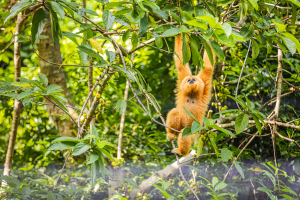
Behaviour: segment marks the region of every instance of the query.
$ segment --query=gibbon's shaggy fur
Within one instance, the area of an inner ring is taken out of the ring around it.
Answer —
[[[202,123],[203,118],[208,106],[210,100],[211,92],[212,81],[213,67],[210,62],[209,58],[205,50],[204,55],[204,65],[205,69],[200,72],[197,76],[193,76],[189,67],[188,63],[184,65],[183,64],[182,42],[181,35],[175,38],[175,51],[178,56],[174,55],[175,65],[177,69],[178,75],[178,89],[176,107],[169,112],[167,116],[167,126],[177,130],[182,131],[185,127],[190,126],[191,128],[194,119],[187,114],[183,108],[184,107],[200,122]],[[172,150],[172,153],[177,153],[185,156],[189,153],[190,149],[195,137],[195,133],[194,135],[187,136],[182,139],[182,133],[179,133],[167,128],[167,139],[170,141],[175,139],[175,137],[178,137],[178,148]],[[216,58],[213,50],[213,57]]]

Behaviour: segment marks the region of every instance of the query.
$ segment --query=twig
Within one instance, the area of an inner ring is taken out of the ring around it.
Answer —
[[[244,61],[243,66],[240,73],[239,78],[236,89],[235,95],[237,98],[238,90],[238,89],[240,81],[243,71],[245,64],[246,63],[249,52],[251,45],[251,41],[252,43],[251,39],[250,41],[247,53]],[[240,109],[239,104],[236,102],[238,108]]]
[[[4,53],[14,42],[14,38],[1,52],[0,55]]]
[[[275,132],[276,135],[283,139],[287,140],[287,141],[295,143],[300,149],[300,146],[294,139],[288,138],[284,136],[283,136],[277,132]]]
[[[282,7],[277,5],[278,3],[276,5],[269,3],[263,3],[266,5],[273,6],[280,9],[292,9],[292,7]],[[278,2],[280,2],[279,0]],[[271,12],[271,11],[270,10],[270,12]]]
[[[273,98],[268,101],[259,108],[258,111],[262,111],[265,106],[270,105],[276,102],[276,98],[278,98],[276,97],[274,98]],[[288,92],[284,94],[280,95],[280,97],[283,97],[291,94],[295,91],[290,91],[292,92]]]
[[[34,102],[38,104],[45,105],[51,105],[55,106],[58,104],[53,104],[43,103],[32,100],[32,102]],[[80,110],[72,106],[64,105],[67,107],[68,107],[72,108],[78,112],[80,112]]]
[[[65,160],[64,164],[60,172],[58,177],[55,182],[53,186],[53,192],[60,178],[64,168],[69,157],[72,151],[71,149],[67,156]]]
[[[180,173],[182,178],[190,190],[192,191],[194,195],[197,200],[200,200],[196,193],[195,192],[190,186],[188,182],[186,180],[182,172],[182,168],[181,170],[179,159],[177,153],[175,153],[176,158],[177,162],[177,163],[179,170]],[[173,149],[174,149],[176,148],[174,144],[174,140],[170,141],[172,142]]]
[[[272,124],[272,125],[276,124],[276,125],[285,127],[289,128],[300,129],[300,126],[293,125],[286,123],[284,123],[276,121],[272,121],[264,120],[264,123],[268,124]],[[231,122],[233,123],[221,124],[220,124],[217,126],[224,128],[231,127],[235,125],[235,122]],[[256,122],[253,120],[249,120],[249,124],[252,124]]]
[[[141,48],[147,45],[148,44],[149,44],[155,41],[155,38],[153,38],[149,40],[145,42],[144,42],[136,47],[136,48],[131,50],[128,54],[131,54]]]

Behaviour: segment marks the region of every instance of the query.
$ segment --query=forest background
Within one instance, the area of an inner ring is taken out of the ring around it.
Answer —
[[[300,78],[299,8],[300,4],[297,0],[283,1],[236,1],[232,0],[212,1],[177,1],[171,0],[109,1],[103,0],[70,2],[63,0],[34,1],[30,0],[13,1],[3,0],[0,12],[1,20],[0,53],[0,150],[1,198],[24,199],[187,199],[298,199],[300,195],[300,141],[299,122],[300,108],[299,104]],[[204,50],[208,51],[209,57],[213,61],[209,45],[216,54],[212,99],[209,106],[209,113],[203,125],[197,122],[184,130],[184,135],[198,133],[198,141],[189,155],[178,162],[178,156],[170,153],[173,148],[172,143],[166,140],[165,121],[166,115],[175,105],[177,71],[174,66],[174,39],[179,33],[183,33],[183,63],[190,63],[193,75],[203,69],[202,55]]]

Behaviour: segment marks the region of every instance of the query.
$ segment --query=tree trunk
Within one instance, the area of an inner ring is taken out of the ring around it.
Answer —
[[[43,59],[39,58],[39,62],[41,70],[41,72],[47,76],[49,84],[56,84],[62,87],[63,93],[70,103],[71,98],[71,97],[67,89],[66,82],[66,77],[65,73],[64,68],[59,65],[62,62],[60,48],[60,44],[58,43],[54,45],[52,37],[51,27],[50,22],[50,17],[42,33],[50,38],[40,40],[38,47],[39,54]],[[47,105],[47,110],[50,116],[50,117],[59,133],[60,136],[72,136],[76,135],[75,127],[72,121],[67,119],[61,120],[59,116],[51,114],[62,114],[60,115],[66,114],[62,110],[55,106],[51,105]],[[70,115],[75,118],[78,118],[78,115],[74,109],[68,107]],[[45,103],[52,104],[46,99],[44,99]],[[58,65],[56,64],[50,64],[53,63],[59,63]],[[66,105],[71,105],[69,103]]]
[[[7,148],[6,160],[4,166],[4,171],[3,175],[11,176],[10,175],[11,169],[15,143],[17,132],[18,127],[20,119],[20,115],[22,104],[20,100],[15,99],[14,104],[14,113],[13,118],[10,135],[8,149]],[[19,83],[18,77],[22,76],[21,75],[21,57],[20,53],[21,49],[21,43],[17,41],[19,36],[15,36],[14,41],[14,56],[15,76],[15,81]],[[17,20],[16,25],[15,34],[21,34],[21,30],[23,19],[22,21],[23,15],[21,11],[17,16]],[[7,184],[3,182],[2,186]],[[16,93],[20,93],[17,90]]]

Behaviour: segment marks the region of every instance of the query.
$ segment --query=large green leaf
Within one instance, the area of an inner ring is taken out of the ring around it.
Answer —
[[[102,57],[103,56],[101,56],[97,53],[91,49],[88,48],[84,46],[81,45],[77,47],[78,49],[86,53],[90,56],[95,58],[99,60],[102,60],[106,62]]]
[[[229,135],[234,138],[236,138],[236,137],[232,132],[228,130],[218,126],[219,125],[213,124],[208,126],[215,129],[216,129]]]
[[[238,134],[245,130],[247,127],[249,122],[249,118],[247,114],[242,113],[238,115],[235,121],[235,126],[236,134]]]
[[[27,8],[28,7],[36,3],[30,0],[22,0],[20,1],[13,6],[10,10],[10,14],[5,18],[4,23],[5,24],[7,20],[8,20],[16,15],[20,12]]]
[[[211,39],[210,38],[210,43],[212,48],[217,56],[224,62],[226,62],[225,60],[223,51],[218,44],[218,43]]]
[[[198,121],[185,107],[184,106],[183,108],[187,114],[193,118],[196,122],[201,123],[199,122]]]
[[[51,5],[53,10],[58,13],[62,20],[64,18],[65,12],[62,6],[56,2],[54,1],[50,1]]]
[[[32,43],[34,44],[36,39],[39,37],[43,30],[48,20],[48,11],[41,8],[35,12],[32,20],[31,35],[32,39]]]
[[[242,169],[236,160],[233,158],[233,162],[234,162],[236,168],[242,177],[244,180],[245,178],[245,177],[244,173]]]
[[[254,34],[254,32],[255,28],[253,24],[248,24],[250,23],[246,24],[245,27],[244,25],[240,31],[240,34],[244,36],[242,37],[244,37],[246,41],[250,39]]]
[[[52,145],[48,148],[49,152],[51,150],[60,150],[71,149],[75,147],[76,143],[68,141],[63,141],[65,142],[59,142]]]
[[[46,75],[41,73],[38,73],[39,78],[42,83],[46,86],[48,85],[48,79]]]
[[[72,137],[63,136],[63,137],[56,138],[56,139],[51,142],[51,144],[53,144],[59,142],[67,142],[65,141],[77,143],[81,140],[80,139]]]
[[[197,42],[199,42],[194,39],[192,38],[194,37],[190,37],[190,44],[192,55],[193,64],[196,66],[199,65],[199,62],[202,57],[201,57],[198,49],[198,45]]]
[[[255,40],[254,39],[250,39],[252,40],[252,58],[253,60],[257,58],[259,54],[259,46]]]
[[[228,23],[224,23],[223,25],[222,23],[222,28],[224,31],[227,37],[229,37],[230,36],[232,32],[232,28],[230,24]]]
[[[228,148],[222,148],[221,151],[221,157],[223,162],[228,162],[228,160],[230,160],[233,156],[232,150],[231,152]]]
[[[115,18],[115,17],[112,12],[108,11],[110,10],[105,10],[102,15],[103,22],[106,28],[106,29],[110,29],[113,25]]]
[[[183,32],[182,43],[183,41],[182,47],[183,59],[183,63],[184,65],[189,62],[191,57],[191,53],[190,48],[187,41],[187,36],[188,38],[187,34],[184,34]]]
[[[87,161],[86,165],[88,165],[92,163],[97,161],[99,159],[99,155],[98,154],[93,152],[89,152],[89,154],[91,155],[87,156]]]
[[[206,40],[204,38],[200,37],[199,38],[204,46],[204,47],[206,51],[210,61],[213,67],[214,63],[214,60],[212,51],[210,46]]]
[[[180,29],[178,28],[172,28],[170,29],[165,31],[162,35],[162,37],[168,37],[176,35],[180,33]]]
[[[215,28],[216,24],[218,23],[217,19],[210,16],[199,16],[201,17],[197,17],[195,18],[200,19],[207,22],[211,28]]]
[[[139,35],[140,36],[142,36],[147,32],[148,28],[148,16],[145,14],[143,18],[140,20]]]
[[[129,19],[124,15],[117,15],[116,17],[115,15],[115,20],[116,22],[128,27],[131,27],[131,23]]]
[[[182,139],[187,136],[192,135],[191,128],[192,127],[187,126],[189,127],[184,128],[182,135]]]
[[[184,22],[186,24],[197,27],[204,29],[202,30],[207,30],[208,27],[206,23],[197,21],[198,20],[193,20]]]
[[[214,149],[217,156],[218,157],[219,157],[219,153],[218,148],[214,140],[214,132],[210,131],[209,130],[208,136]]]
[[[90,148],[90,145],[83,142],[76,144],[73,150],[73,151],[72,155],[76,156],[80,155],[85,152]]]
[[[120,116],[125,110],[126,108],[126,103],[123,99],[119,99],[116,106],[116,110],[119,111]]]

